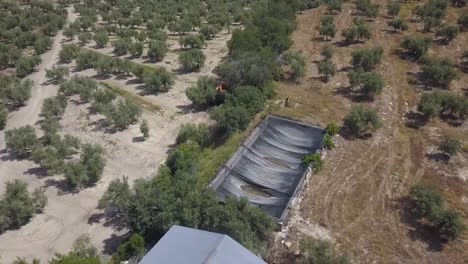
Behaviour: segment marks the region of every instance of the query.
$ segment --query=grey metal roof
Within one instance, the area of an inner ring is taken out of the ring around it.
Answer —
[[[239,263],[246,264],[267,264],[264,261],[226,235],[200,230],[174,225],[138,264],[235,264]]]

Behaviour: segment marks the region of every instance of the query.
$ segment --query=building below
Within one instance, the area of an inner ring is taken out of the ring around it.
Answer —
[[[174,225],[148,253],[142,259],[138,264],[267,264],[263,260],[245,248],[227,235],[205,231]]]

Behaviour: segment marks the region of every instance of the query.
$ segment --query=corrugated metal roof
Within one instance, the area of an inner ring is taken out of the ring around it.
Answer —
[[[239,263],[246,264],[267,264],[263,260],[226,235],[200,230],[174,225],[146,255],[139,264],[235,264]]]

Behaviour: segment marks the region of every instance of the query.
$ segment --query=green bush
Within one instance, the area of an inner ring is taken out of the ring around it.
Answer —
[[[398,19],[394,19],[389,22],[388,25],[394,29],[396,32],[396,30],[405,31],[408,29],[408,26],[404,19],[400,18],[396,18]]]
[[[154,41],[151,41],[149,44],[147,56],[152,60],[155,61],[162,61],[166,54],[168,50],[167,46],[166,41],[163,41],[158,40]]]
[[[189,36],[184,36],[180,38],[179,42],[180,46],[184,48],[189,47],[192,49],[196,48],[199,49],[203,48],[203,47],[205,43],[205,36],[203,35],[187,35]]]
[[[96,43],[96,44],[99,48],[103,48],[104,47],[108,44],[109,40],[109,36],[107,32],[103,31],[98,31],[100,32],[96,32],[93,38]]]
[[[399,2],[395,1],[391,1],[387,6],[387,14],[392,17],[398,16],[399,13],[401,8],[401,4]]]
[[[137,234],[132,234],[132,235],[127,241],[123,243],[118,247],[116,255],[117,255],[120,261],[124,261],[128,260],[133,257],[141,257],[144,255],[145,251],[145,243],[144,239],[141,235]]]
[[[465,97],[454,94],[447,92],[438,91],[430,93],[426,93],[422,95],[418,106],[418,110],[422,112],[426,117],[433,117],[438,115],[442,116],[446,115],[450,115],[455,116],[462,120],[464,120],[468,114],[468,101]]]
[[[452,209],[447,209],[442,212],[433,223],[442,239],[455,240],[459,238],[463,233],[467,229],[463,222],[463,219],[460,213]]]
[[[23,77],[29,74],[33,71],[35,67],[41,63],[41,58],[38,56],[22,56],[18,61],[16,64],[16,73],[19,77]]]
[[[56,81],[61,83],[62,82],[66,79],[64,78],[69,76],[69,71],[67,67],[63,66],[57,66],[59,67],[54,66],[50,69],[46,70],[46,77],[51,80]]]
[[[322,144],[324,148],[329,149],[333,149],[335,146],[335,144],[334,144],[332,136],[331,136],[328,134],[326,134],[323,139]]]
[[[321,26],[319,32],[322,37],[323,35],[323,39],[326,40],[331,40],[335,36],[336,32],[335,26],[333,21],[333,17],[329,16],[326,16],[322,18],[321,22]]]
[[[198,145],[202,147],[206,147],[211,143],[210,140],[211,136],[209,127],[205,124],[197,124],[199,125],[192,124],[188,123],[190,124],[183,124],[178,134],[176,139],[176,143],[179,145],[184,143],[190,141],[197,143]]]
[[[446,137],[442,142],[439,147],[439,150],[445,153],[451,157],[452,156],[454,156],[462,150],[462,142],[459,140],[452,138]]]
[[[336,74],[336,65],[330,60],[326,60],[319,62],[317,67],[319,74],[324,75],[326,81],[327,81]]]
[[[142,134],[144,139],[147,139],[149,136],[149,128],[148,124],[146,120],[143,120],[140,125],[140,131]]]
[[[315,153],[307,155],[303,158],[303,163],[305,167],[311,166],[314,172],[317,173],[321,171],[323,167],[323,160],[321,159],[321,155],[318,153]]]
[[[468,14],[464,14],[460,16],[457,21],[457,24],[459,24],[462,30],[467,30],[468,28]]]
[[[28,223],[34,213],[42,211],[47,203],[47,199],[44,195],[43,190],[37,189],[31,194],[27,189],[27,183],[17,179],[16,180],[7,182],[5,192],[0,202],[0,233],[2,233],[8,229],[16,229]]]
[[[135,102],[131,100],[126,99],[126,100],[119,99],[116,104],[111,104],[107,107],[105,109],[103,113],[114,127],[121,130],[125,129],[130,125],[136,123],[141,115],[142,109],[140,105]]]
[[[68,162],[65,166],[64,171],[64,175],[68,183],[73,187],[81,187],[90,186],[96,183],[100,178],[103,172],[106,162],[105,158],[103,156],[105,151],[98,145],[85,144],[82,148],[82,152],[79,161],[73,162]]]
[[[7,107],[8,106],[19,107],[24,105],[26,101],[30,99],[31,95],[31,90],[33,83],[31,80],[27,79],[21,80],[16,78],[12,76],[5,75],[0,77],[0,101],[3,101]]]
[[[24,157],[29,155],[30,153],[39,142],[34,128],[28,125],[26,126],[5,131],[5,140],[7,149],[8,149],[15,154],[20,157]]]
[[[65,96],[63,95],[56,95],[58,96],[47,98],[43,101],[43,103],[41,113],[41,115],[47,118],[56,118],[58,119],[62,117],[64,113],[67,106],[67,100]]]
[[[80,40],[80,45],[83,46],[90,42],[93,36],[92,33],[88,32],[83,32],[78,35],[79,42]]]
[[[456,25],[450,25],[444,24],[446,25],[442,25],[436,32],[436,37],[440,37],[441,39],[447,43],[451,41],[458,35],[460,30],[458,26]]]
[[[432,40],[431,39],[427,37],[411,36],[406,36],[400,44],[402,48],[406,49],[409,54],[417,59],[421,58],[424,54],[428,51],[432,44]]]
[[[421,68],[422,74],[422,78],[428,82],[432,84],[437,86],[448,87],[451,81],[458,78],[458,74],[455,68],[451,62],[447,59],[431,58],[423,58],[422,62],[423,64]]]
[[[196,85],[189,87],[186,91],[187,97],[191,100],[194,105],[204,107],[212,106],[218,103],[217,96],[217,90],[216,92],[217,85],[217,81],[213,77],[205,76],[200,76],[197,81]]]
[[[334,122],[330,122],[332,123],[328,123],[326,127],[326,133],[331,136],[333,136],[337,135],[340,131],[341,128]]]
[[[292,79],[296,79],[304,77],[305,73],[306,62],[305,59],[300,53],[286,52],[284,56],[286,63],[286,64],[290,66],[292,71],[291,73],[291,77]]]
[[[324,58],[326,60],[331,60],[334,54],[334,49],[332,48],[333,47],[328,45],[324,47],[321,53],[321,54]]]
[[[416,185],[411,188],[410,192],[410,196],[413,201],[415,205],[415,210],[418,215],[431,219],[436,218],[433,214],[438,213],[443,205],[444,200],[441,194],[433,188],[429,186],[423,185]]]
[[[98,86],[97,87],[97,82],[93,79],[89,77],[76,76],[71,79],[61,84],[60,83],[59,92],[60,93],[66,96],[70,96],[75,94],[79,94],[81,100],[87,102],[91,100],[93,95],[97,90]]]
[[[6,126],[7,121],[8,117],[8,111],[6,107],[2,104],[0,102],[0,131],[4,129]]]
[[[357,107],[353,107],[349,115],[345,118],[344,122],[344,126],[350,131],[352,135],[360,136],[368,132],[376,130],[382,126],[382,122],[376,111],[372,109],[365,108],[360,106],[355,106]]]
[[[77,46],[73,44],[69,44],[67,45],[63,45],[63,46],[59,54],[59,57],[62,62],[64,62],[68,63],[72,60],[76,58],[80,52],[80,48]]]
[[[300,241],[301,255],[298,262],[300,264],[349,264],[350,262],[347,256],[338,254],[334,249],[332,245],[328,242],[319,240],[311,239],[305,239]]]
[[[181,66],[182,69],[187,72],[191,72],[197,70],[199,70],[204,65],[206,58],[206,57],[201,50],[197,49],[191,49],[193,50],[182,52],[179,56],[179,62]]]
[[[366,49],[362,49],[355,51],[352,52],[352,64],[355,68],[359,68],[364,70],[365,71],[369,71],[375,67],[376,65],[380,64],[382,59],[383,54],[384,50],[380,47],[376,48]]]
[[[152,72],[145,72],[144,75],[143,80],[145,84],[145,88],[148,92],[155,93],[166,92],[170,90],[174,84],[174,80],[171,74],[167,72],[164,68],[160,68]]]

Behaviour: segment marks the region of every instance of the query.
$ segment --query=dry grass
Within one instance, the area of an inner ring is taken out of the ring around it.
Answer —
[[[415,220],[403,201],[411,185],[421,181],[435,185],[447,198],[448,205],[461,211],[466,220],[468,209],[462,198],[468,196],[468,187],[461,177],[467,173],[468,152],[463,153],[448,162],[436,162],[427,156],[437,152],[437,147],[444,135],[450,135],[467,142],[466,123],[460,127],[449,126],[446,122],[436,119],[418,129],[408,127],[406,114],[415,110],[423,89],[410,83],[411,75],[420,71],[417,63],[402,59],[395,53],[403,36],[413,34],[421,28],[421,24],[410,22],[410,29],[403,33],[390,33],[387,24],[390,19],[382,15],[369,24],[373,34],[372,39],[366,43],[347,46],[337,45],[341,37],[341,30],[352,25],[353,5],[345,4],[341,14],[334,16],[338,31],[337,36],[331,43],[318,40],[317,27],[321,18],[326,12],[323,7],[305,12],[297,17],[298,27],[293,35],[294,43],[293,50],[302,52],[308,60],[306,77],[298,83],[282,82],[276,100],[284,100],[289,97],[293,103],[289,106],[278,110],[273,113],[300,119],[308,123],[319,124],[342,120],[353,105],[362,104],[377,109],[384,122],[384,127],[367,140],[355,140],[337,137],[337,148],[328,152],[322,172],[310,180],[300,207],[293,212],[308,228],[291,226],[291,231],[285,234],[285,239],[296,245],[300,238],[316,233],[314,227],[315,223],[329,231],[341,251],[348,253],[356,263],[464,263],[468,257],[466,234],[459,241],[443,244],[425,227]],[[349,66],[350,54],[356,48],[380,46],[385,50],[383,62],[376,70],[384,77],[386,84],[383,93],[372,102],[361,102],[355,101],[336,91],[347,86],[345,67]],[[316,69],[316,62],[321,60],[320,51],[324,45],[333,45],[335,49],[334,61],[338,69],[337,75],[326,84],[321,81]],[[433,45],[429,54],[457,59],[468,42],[468,32],[463,32],[449,45]],[[285,252],[293,252],[297,247],[288,249],[280,245],[271,254],[270,262],[287,263]],[[451,90],[456,93],[461,93],[468,82],[468,74],[461,74],[461,79],[452,83]],[[409,21],[414,3],[403,4],[401,15]],[[453,22],[462,11],[449,6],[448,20]],[[386,6],[386,1],[376,1],[382,6]]]

